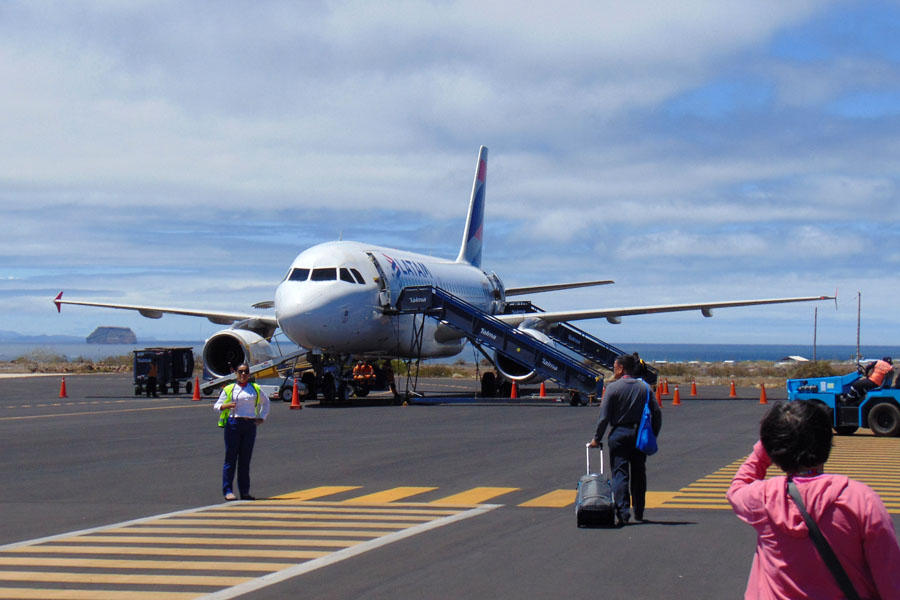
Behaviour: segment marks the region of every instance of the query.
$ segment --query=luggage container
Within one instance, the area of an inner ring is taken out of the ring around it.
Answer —
[[[134,390],[136,396],[145,393],[150,365],[155,364],[157,368],[157,390],[159,394],[176,394],[183,389],[186,393],[191,393],[193,386],[192,378],[194,367],[193,349],[189,347],[156,347],[133,351]]]

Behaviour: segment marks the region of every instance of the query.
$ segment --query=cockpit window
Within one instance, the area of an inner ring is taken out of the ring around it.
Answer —
[[[309,276],[310,270],[305,268],[295,268],[290,272],[289,280],[294,281],[306,281]]]
[[[356,283],[347,268],[343,267],[340,270],[340,278],[341,280],[352,284]]]
[[[364,279],[358,270],[354,268],[351,268],[350,270],[358,283],[361,284],[365,284],[365,280]]]
[[[318,268],[313,270],[311,278],[312,281],[332,281],[337,279],[337,268],[334,267],[330,268]]]

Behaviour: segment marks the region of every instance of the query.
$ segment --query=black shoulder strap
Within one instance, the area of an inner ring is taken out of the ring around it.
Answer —
[[[850,579],[833,550],[817,525],[807,511],[796,485],[792,480],[788,478],[788,493],[797,506],[808,528],[811,538],[815,545],[818,552],[831,572],[842,591],[848,600],[859,600],[859,597]]]

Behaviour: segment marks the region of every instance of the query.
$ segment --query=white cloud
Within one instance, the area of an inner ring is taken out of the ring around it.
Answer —
[[[896,222],[898,140],[896,123],[889,119],[841,119],[830,106],[854,89],[883,90],[895,85],[895,62],[850,56],[805,63],[772,56],[767,44],[794,27],[814,27],[828,11],[849,9],[842,3],[733,2],[687,2],[668,10],[656,3],[581,2],[569,5],[450,2],[253,3],[218,7],[189,3],[7,3],[0,27],[0,136],[0,215],[15,224],[0,243],[0,254],[11,273],[30,272],[27,283],[42,292],[59,286],[177,305],[247,306],[274,285],[297,250],[345,231],[357,237],[453,254],[479,144],[490,146],[485,261],[520,284],[593,274],[625,279],[637,263],[665,282],[665,291],[631,284],[609,294],[622,304],[674,295],[672,284],[689,276],[685,296],[718,291],[730,298],[757,291],[752,285],[707,290],[696,281],[726,277],[733,283],[768,275],[775,293],[784,286],[818,287],[817,279],[846,282],[861,274],[874,291],[887,284],[854,268],[871,255],[896,259],[896,237],[885,224]],[[752,86],[772,86],[764,102],[724,110],[721,116],[668,111],[669,104],[719,81],[746,81]],[[34,314],[34,327],[70,327],[68,320],[46,321],[41,310],[7,303],[8,314]],[[140,326],[178,327],[144,319]]]

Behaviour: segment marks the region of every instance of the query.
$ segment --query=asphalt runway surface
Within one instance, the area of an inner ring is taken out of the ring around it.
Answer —
[[[270,418],[259,430],[252,466],[252,491],[258,502],[223,503],[220,486],[224,442],[208,397],[195,403],[188,394],[150,399],[133,396],[130,375],[66,376],[68,398],[59,398],[60,377],[0,379],[0,437],[3,453],[0,497],[0,598],[220,598],[589,598],[733,598],[742,596],[755,546],[755,532],[734,517],[723,498],[730,472],[752,448],[765,407],[759,403],[759,389],[739,390],[740,399],[729,399],[727,388],[701,389],[699,399],[683,393],[678,407],[665,398],[659,453],[648,460],[648,522],[611,530],[576,528],[572,500],[598,409],[531,397],[533,390],[523,390],[521,400],[468,404],[289,408],[289,403],[273,402]],[[839,440],[841,453],[863,452],[872,466],[872,455],[900,456],[900,438],[875,438],[865,434]],[[474,382],[451,380],[421,381],[429,396],[463,394]],[[895,525],[900,524],[900,493],[887,490]],[[884,481],[898,481],[896,472],[884,472]],[[768,400],[783,396],[783,390],[770,390]]]

